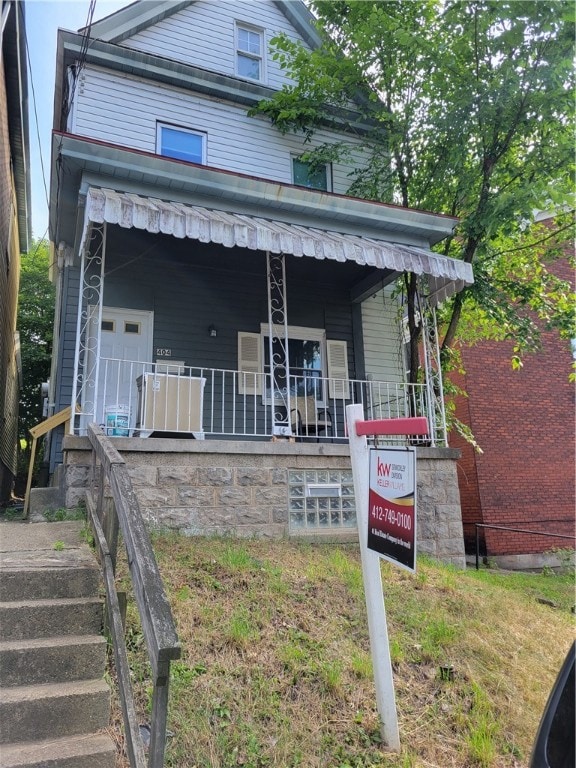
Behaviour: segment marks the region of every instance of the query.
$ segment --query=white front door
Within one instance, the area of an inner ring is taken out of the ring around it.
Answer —
[[[95,419],[97,424],[105,424],[106,414],[116,410],[129,415],[129,426],[133,429],[135,422],[138,399],[137,378],[150,368],[152,357],[153,325],[153,313],[145,311],[103,307],[100,329],[100,353],[98,367]],[[96,338],[96,308],[91,308],[93,334],[91,338]]]

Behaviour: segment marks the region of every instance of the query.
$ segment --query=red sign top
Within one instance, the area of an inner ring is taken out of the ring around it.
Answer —
[[[424,435],[429,434],[429,429],[427,417],[406,417],[404,418],[395,418],[354,422],[357,436],[368,435]]]

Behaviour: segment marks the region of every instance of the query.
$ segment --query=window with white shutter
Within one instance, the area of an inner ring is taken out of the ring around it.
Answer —
[[[325,330],[318,329],[288,326],[288,346],[290,378],[290,394],[298,396],[314,396],[319,406],[326,404],[326,388],[330,399],[350,399],[348,368],[347,342],[337,340],[325,340]],[[270,392],[264,393],[262,383],[264,378],[269,379],[271,373],[269,356],[270,352],[269,329],[267,324],[262,324],[260,333],[238,332],[238,360],[239,376],[238,393],[246,395],[264,394],[270,400]],[[275,371],[275,386],[288,389],[285,369],[280,362]],[[272,346],[278,346],[280,342],[275,339]],[[280,348],[277,361],[281,360]],[[327,377],[330,385],[325,386]]]
[[[348,375],[347,345],[345,341],[333,340],[327,340],[326,344],[327,348],[327,360],[329,383],[329,398],[346,399],[350,399],[350,393]]]
[[[239,373],[238,390],[239,394],[248,395],[257,395],[262,393],[262,336],[257,333],[238,332],[238,361]]]

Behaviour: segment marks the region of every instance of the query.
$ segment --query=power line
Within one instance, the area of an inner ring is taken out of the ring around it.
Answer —
[[[74,68],[72,84],[66,100],[67,104],[63,105],[63,115],[66,120],[72,107],[77,83],[84,67],[89,46],[92,22],[97,0],[90,0],[85,27],[84,25],[80,51],[78,57],[78,63]]]
[[[73,67],[73,80],[65,101],[61,106],[61,116],[62,122],[67,121],[73,102],[77,83],[81,72],[84,66],[89,45],[92,22],[96,6],[96,0],[90,0],[86,22],[84,29],[78,63],[77,67]],[[62,181],[63,167],[61,152],[62,141],[61,138],[58,150],[58,155],[56,159],[56,184],[55,215],[57,220],[59,213],[59,205]],[[56,233],[57,227],[55,226],[53,237]]]

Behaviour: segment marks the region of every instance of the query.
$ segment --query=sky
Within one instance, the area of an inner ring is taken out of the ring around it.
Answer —
[[[53,99],[55,80],[55,65],[57,34],[58,28],[76,31],[85,25],[90,5],[89,0],[25,0],[27,45],[29,56],[28,86],[30,163],[31,167],[31,206],[32,230],[34,238],[47,237],[48,221],[48,209],[47,196],[50,184],[50,167],[51,133],[53,121]],[[130,4],[131,0],[96,0],[93,21],[100,19]]]

